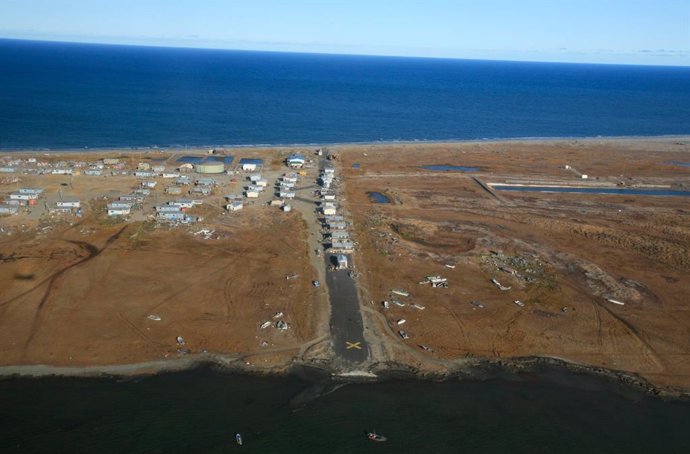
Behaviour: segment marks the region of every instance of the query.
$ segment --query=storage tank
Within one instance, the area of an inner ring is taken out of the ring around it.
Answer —
[[[210,158],[212,159],[205,159],[195,165],[195,172],[202,174],[219,174],[225,172],[225,166],[223,162]]]

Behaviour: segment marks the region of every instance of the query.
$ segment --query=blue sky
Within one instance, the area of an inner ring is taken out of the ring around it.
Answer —
[[[292,0],[288,1],[270,0],[0,0],[0,37],[12,38],[107,43],[310,52],[516,60],[674,65],[690,66],[690,0],[377,0]]]

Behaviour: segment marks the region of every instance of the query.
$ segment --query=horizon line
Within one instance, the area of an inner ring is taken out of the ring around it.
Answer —
[[[66,38],[54,39],[11,37],[0,35],[0,41],[13,41],[60,44],[75,44],[101,46],[176,49],[205,50],[218,51],[271,53],[334,56],[367,57],[398,58],[417,59],[440,60],[472,61],[527,63],[547,63],[577,65],[628,66],[645,67],[690,68],[690,61],[687,65],[677,64],[637,63],[628,63],[587,61],[551,60],[539,60],[512,58],[433,56],[399,54],[357,53],[329,51],[289,50],[253,48],[244,48],[213,46],[195,46],[191,45],[158,43],[154,44],[149,43],[98,41],[92,41]]]

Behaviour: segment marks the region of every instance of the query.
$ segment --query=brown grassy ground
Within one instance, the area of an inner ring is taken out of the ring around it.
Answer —
[[[7,364],[91,365],[141,362],[177,354],[176,335],[184,336],[189,352],[207,351],[224,353],[260,351],[296,347],[314,336],[316,315],[312,288],[307,278],[286,280],[284,275],[294,272],[306,277],[313,274],[306,257],[305,228],[300,215],[248,208],[243,214],[218,226],[222,239],[204,240],[188,231],[154,227],[152,223],[115,223],[92,216],[78,224],[58,226],[44,234],[31,230],[4,238],[0,244],[0,289],[0,363]],[[292,329],[279,333],[275,328],[259,329],[259,324],[280,310]],[[150,314],[160,315],[161,321],[148,320]]]
[[[566,163],[591,176],[587,183],[636,185],[667,184],[690,187],[690,169],[664,164],[668,161],[690,162],[690,144],[675,140],[642,141],[443,144],[353,147],[337,149],[347,183],[348,206],[354,217],[360,247],[362,282],[393,330],[404,329],[411,337],[409,341],[395,340],[400,357],[410,356],[402,344],[421,351],[417,345],[432,347],[434,356],[446,358],[469,356],[507,357],[541,355],[639,373],[659,385],[690,386],[690,238],[690,212],[687,198],[519,193],[491,195],[471,177],[479,177],[483,182],[522,181],[553,181],[565,184],[583,184],[579,178],[562,168]],[[476,174],[434,173],[419,169],[424,164],[450,164],[480,167]],[[385,310],[379,305],[396,286],[410,291],[410,298],[398,297],[409,305]],[[425,276],[439,274],[449,279],[450,289],[436,289],[418,284]],[[395,203],[376,206],[367,198],[366,191],[384,191]],[[512,290],[501,291],[489,281],[494,277]],[[519,277],[500,270],[500,266],[518,271]],[[623,301],[625,306],[610,304],[607,297]],[[412,302],[426,307],[423,311],[409,306]],[[524,301],[526,308],[513,304],[514,299]],[[351,169],[353,163],[361,163],[361,170]],[[481,302],[485,308],[477,308],[472,302]],[[404,326],[395,324],[400,319],[406,319]]]

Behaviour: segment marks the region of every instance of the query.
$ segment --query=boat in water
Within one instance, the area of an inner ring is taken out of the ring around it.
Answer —
[[[236,433],[235,437],[237,445],[243,445],[243,442],[242,437],[240,433]]]
[[[380,442],[384,442],[387,441],[387,437],[384,436],[380,434],[377,434],[374,429],[374,431],[370,432],[367,433],[367,438],[372,441]]]

